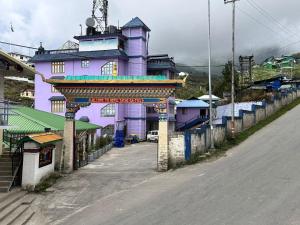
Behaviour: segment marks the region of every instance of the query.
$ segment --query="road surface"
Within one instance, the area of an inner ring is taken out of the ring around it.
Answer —
[[[299,106],[255,134],[239,146],[229,151],[226,156],[214,162],[198,164],[155,176],[133,187],[99,199],[95,202],[80,209],[65,217],[60,223],[66,225],[300,225],[300,106]]]

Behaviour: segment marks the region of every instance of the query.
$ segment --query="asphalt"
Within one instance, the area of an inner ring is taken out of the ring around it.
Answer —
[[[157,144],[151,143],[143,143],[136,145],[132,145],[121,149],[115,148],[104,155],[99,159],[80,169],[72,174],[66,176],[61,179],[45,193],[39,196],[35,204],[40,208],[47,219],[49,225],[60,224],[62,219],[67,218],[75,212],[83,209],[89,205],[95,203],[98,199],[102,199],[112,195],[113,194],[129,190],[135,186],[159,174],[156,170],[157,154]]]
[[[74,211],[58,222],[58,224],[71,225],[176,225],[300,225],[300,219],[300,146],[300,107],[297,107],[263,129],[259,131],[237,147],[229,151],[225,157],[213,162],[203,163],[156,175],[125,190],[100,198],[96,201]]]

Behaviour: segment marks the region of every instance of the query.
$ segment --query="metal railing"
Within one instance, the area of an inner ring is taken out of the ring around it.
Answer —
[[[24,145],[22,144],[18,146],[15,151],[10,153],[11,155],[12,170],[13,182],[14,185],[20,185],[21,183],[21,177],[22,177],[20,173],[21,173],[22,169],[23,159],[23,151]]]
[[[203,116],[199,115],[200,116],[197,116],[185,122],[179,123],[177,127],[176,128],[176,129],[180,129],[188,125],[197,120],[201,119],[206,120],[204,119],[208,120],[209,118],[209,116],[207,115]]]

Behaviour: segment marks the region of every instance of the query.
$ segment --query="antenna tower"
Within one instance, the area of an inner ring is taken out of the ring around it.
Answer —
[[[104,32],[108,26],[108,0],[93,0],[93,3],[92,18],[94,18],[96,22],[97,20],[97,25],[96,27],[97,31]]]

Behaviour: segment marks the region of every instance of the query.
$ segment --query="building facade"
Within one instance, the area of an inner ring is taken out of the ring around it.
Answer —
[[[63,78],[67,76],[135,76],[158,75],[164,75],[172,79],[175,75],[175,64],[172,59],[166,55],[160,56],[149,56],[148,53],[149,34],[150,30],[140,19],[136,17],[119,29],[111,25],[104,33],[98,32],[92,27],[88,27],[85,35],[77,36],[73,37],[79,42],[78,48],[53,50],[45,50],[42,45],[31,60],[35,65],[36,70],[44,74],[46,78]],[[147,128],[147,123],[155,123],[158,119],[158,113],[147,113],[146,107],[141,104],[117,104],[109,103],[109,98],[107,103],[92,104],[88,107],[80,109],[75,118],[93,123],[103,127],[103,131],[109,131],[123,128],[126,135],[134,134],[138,135],[141,139],[145,139]],[[48,84],[43,82],[40,76],[35,76],[35,108],[41,110],[61,115],[64,115],[66,103],[64,97],[56,90]],[[170,113],[172,113],[172,104],[169,105]],[[174,115],[171,115],[169,121],[173,121]],[[152,120],[147,120],[151,116]],[[174,126],[171,122],[171,127]],[[148,128],[151,129],[151,124]]]
[[[201,100],[192,98],[193,99],[183,101],[177,105],[176,124],[176,129],[179,130],[183,131],[189,129],[190,129],[198,125],[200,125],[208,121],[209,119],[209,104]]]

